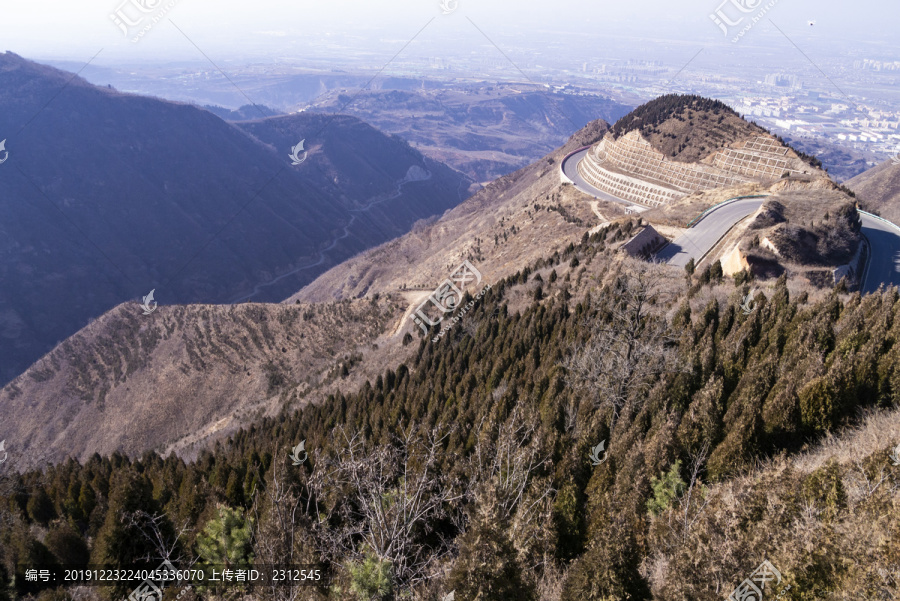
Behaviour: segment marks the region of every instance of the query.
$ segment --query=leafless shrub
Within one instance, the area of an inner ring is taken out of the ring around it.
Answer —
[[[168,561],[180,568],[188,568],[197,562],[197,558],[189,558],[180,552],[176,553],[182,538],[191,531],[189,520],[184,520],[170,535],[166,531],[165,523],[168,518],[166,514],[151,514],[142,510],[139,510],[122,515],[123,524],[138,530],[154,549],[154,554],[149,553],[140,559],[149,562],[159,562]]]
[[[577,393],[592,399],[596,407],[611,407],[611,430],[629,399],[639,399],[644,397],[657,377],[664,373],[681,369],[674,344],[675,339],[664,316],[652,310],[660,301],[659,278],[652,266],[640,266],[632,272],[622,275],[611,292],[614,296],[613,300],[598,307],[603,315],[592,325],[590,340],[585,344],[574,347],[563,365],[567,372],[567,382]]]
[[[550,563],[542,572],[537,588],[538,597],[538,601],[560,601],[564,586],[566,575],[566,570]]]
[[[454,519],[455,506],[463,497],[460,485],[439,471],[439,453],[447,435],[436,428],[426,432],[413,427],[392,444],[374,446],[360,433],[350,434],[340,427],[333,434],[333,447],[342,449],[331,456],[317,457],[316,466],[309,478],[310,500],[309,510],[319,517],[315,525],[316,536],[322,552],[334,561],[362,561],[368,552],[392,566],[394,582],[398,588],[411,589],[435,575],[441,562],[452,550],[451,541],[441,540],[435,543],[433,525],[441,519]]]
[[[252,510],[253,518],[253,547],[256,561],[263,565],[297,565],[306,563],[300,555],[300,536],[308,525],[304,512],[298,485],[291,481],[286,472],[285,461],[275,459],[273,463],[272,471],[264,493],[254,490]],[[305,587],[291,585],[273,585],[267,587],[267,598],[277,601],[296,601]],[[272,456],[278,457],[277,450]]]
[[[701,481],[700,476],[709,454],[709,443],[705,442],[703,446],[696,453],[692,454],[689,469],[690,476],[682,494],[675,500],[671,510],[665,512],[664,516],[667,521],[667,526],[669,533],[667,537],[669,549],[687,544],[694,526],[703,516],[709,502],[709,491]]]
[[[491,520],[508,528],[508,533],[522,559],[530,558],[538,564],[545,565],[546,559],[537,549],[546,547],[546,524],[550,518],[555,491],[542,473],[551,461],[550,452],[541,447],[537,419],[528,419],[538,412],[518,403],[507,418],[494,427],[486,428],[481,424],[482,434],[477,441],[470,465],[471,479],[470,483],[471,499],[479,511],[486,512]]]

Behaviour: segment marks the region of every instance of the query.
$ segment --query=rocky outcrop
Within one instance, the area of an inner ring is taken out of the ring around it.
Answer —
[[[857,289],[860,282],[860,278],[861,272],[868,254],[868,245],[864,239],[862,239],[852,259],[847,264],[839,266],[832,271],[833,280],[836,285],[842,280],[846,279],[848,286],[851,290]]]
[[[735,246],[733,250],[723,257],[721,261],[723,273],[728,276],[731,276],[742,271],[750,271],[750,264],[747,258],[741,251],[739,246]]]

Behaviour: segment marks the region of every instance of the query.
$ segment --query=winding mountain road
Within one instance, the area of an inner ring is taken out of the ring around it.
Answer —
[[[742,219],[750,215],[760,207],[765,198],[756,197],[732,199],[712,208],[687,230],[657,253],[656,258],[673,266],[684,267],[692,257],[697,263]],[[875,292],[881,284],[888,286],[900,286],[900,227],[875,215],[860,211],[861,231],[870,245],[871,253],[863,273],[860,289],[864,293]]]
[[[577,169],[577,166],[581,159],[591,150],[591,146],[588,146],[572,153],[565,157],[561,162],[560,168],[565,177],[579,190],[589,195],[599,199],[618,203],[638,209],[646,209],[646,207],[641,207],[632,202],[620,199],[600,190],[589,183],[581,176]]]
[[[755,212],[764,201],[764,197],[740,197],[724,202],[708,211],[695,223],[682,234],[658,252],[656,259],[674,266],[684,267],[692,257],[697,263],[741,220]],[[888,286],[900,286],[900,226],[866,212],[860,211],[862,233],[869,243],[871,252],[861,279],[860,289],[864,293],[875,292],[881,284]],[[571,153],[561,161],[560,168],[563,175],[579,190],[596,198],[628,205],[633,204],[612,196],[592,186],[578,173],[577,164],[592,148],[588,146]]]
[[[684,267],[692,257],[697,263],[727,234],[736,223],[755,212],[763,203],[764,198],[758,197],[733,199],[720,204],[707,212],[680,236],[664,247],[656,256],[659,261],[663,261],[673,266]]]
[[[875,292],[882,283],[888,286],[900,286],[900,227],[886,220],[860,210],[860,215],[862,223],[862,232],[870,244],[871,254],[864,272],[860,288],[863,293]]]

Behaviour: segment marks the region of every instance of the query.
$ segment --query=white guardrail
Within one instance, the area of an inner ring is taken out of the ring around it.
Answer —
[[[900,232],[900,226],[884,218],[879,216],[857,208],[858,213],[868,216],[883,222]]]

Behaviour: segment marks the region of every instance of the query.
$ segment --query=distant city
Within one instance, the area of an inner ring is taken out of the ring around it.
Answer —
[[[522,90],[539,88],[559,94],[606,96],[633,107],[665,93],[692,93],[717,98],[755,122],[815,153],[822,153],[821,144],[848,154],[858,163],[857,171],[895,156],[900,143],[900,99],[895,92],[900,81],[900,62],[879,44],[846,46],[822,36],[789,38],[776,29],[753,31],[753,37],[738,44],[717,42],[706,47],[695,41],[605,34],[600,42],[596,36],[546,31],[507,30],[493,38],[462,26],[461,37],[449,46],[446,37],[423,33],[399,54],[400,41],[361,37],[354,32],[278,37],[287,49],[281,54],[248,53],[260,59],[231,60],[225,69],[234,84],[208,62],[190,62],[91,66],[82,74],[93,83],[200,104],[214,104],[235,108],[253,101],[289,113],[311,108],[316,97],[333,89],[391,89],[401,81],[405,90],[420,79],[420,90],[451,87],[459,90],[487,84],[521,84]],[[318,89],[288,92],[285,83],[290,77],[318,75],[323,83]],[[73,71],[79,65],[52,60],[56,65]],[[245,90],[241,81],[252,81],[252,88]]]

